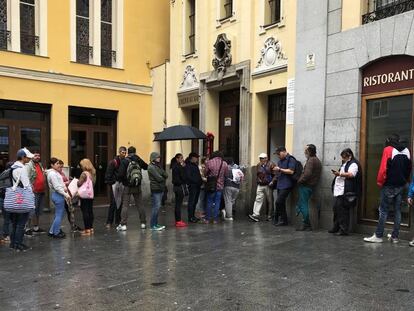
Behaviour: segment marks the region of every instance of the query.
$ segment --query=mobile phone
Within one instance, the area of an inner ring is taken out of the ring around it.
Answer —
[[[337,172],[333,169],[331,169],[332,174],[333,173],[335,173]]]

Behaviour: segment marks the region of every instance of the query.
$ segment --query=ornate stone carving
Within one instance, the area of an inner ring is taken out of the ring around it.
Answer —
[[[227,37],[225,33],[218,35],[217,39],[214,45],[214,58],[212,62],[213,67],[217,71],[218,75],[218,80],[222,79],[225,73],[227,68],[231,65],[232,61],[231,48],[231,41]]]
[[[261,56],[256,67],[256,71],[266,71],[270,69],[276,69],[284,67],[287,65],[287,57],[284,55],[280,41],[272,37],[270,37],[265,40],[263,48],[261,50]]]
[[[191,65],[187,65],[184,72],[183,76],[183,80],[181,83],[180,88],[185,89],[197,87],[199,86],[199,84],[196,73],[195,68]]]

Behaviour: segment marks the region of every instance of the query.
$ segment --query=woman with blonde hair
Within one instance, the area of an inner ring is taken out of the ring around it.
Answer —
[[[93,224],[94,218],[93,209],[94,189],[93,189],[96,179],[96,171],[90,160],[86,158],[80,161],[80,165],[82,172],[78,181],[78,193],[80,200],[80,207],[82,212],[84,223],[84,230],[80,233],[83,235],[89,235],[94,233]]]

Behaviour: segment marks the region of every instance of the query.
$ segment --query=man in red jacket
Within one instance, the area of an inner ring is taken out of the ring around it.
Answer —
[[[377,184],[381,189],[381,201],[379,209],[379,218],[376,231],[373,236],[364,238],[364,241],[374,243],[379,243],[383,242],[384,227],[387,220],[388,212],[391,207],[394,207],[394,226],[390,241],[394,243],[398,243],[399,230],[401,221],[401,210],[402,192],[409,179],[411,171],[411,165],[410,152],[400,141],[399,135],[394,134],[386,139],[386,147],[384,148],[377,179]]]

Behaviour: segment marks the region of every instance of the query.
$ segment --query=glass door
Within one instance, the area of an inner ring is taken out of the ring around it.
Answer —
[[[106,192],[106,187],[104,179],[105,177],[105,172],[108,164],[109,148],[109,132],[93,132],[93,138],[94,154],[93,163],[95,167],[96,171],[96,191],[98,195],[104,195]]]
[[[79,164],[81,160],[88,157],[87,146],[88,146],[87,135],[87,130],[71,130],[70,147],[70,175],[73,177],[79,178],[81,171]]]
[[[380,190],[376,183],[377,175],[386,138],[390,135],[394,133],[398,134],[412,152],[412,145],[413,137],[412,135],[413,95],[400,96],[368,100],[366,111],[366,128],[365,165],[364,171],[365,177],[365,200],[362,212],[362,220],[376,222],[378,219],[378,209],[380,202]],[[407,203],[407,192],[405,191],[401,207],[402,215],[402,225],[409,226],[410,222],[410,208]],[[394,218],[393,209],[388,216],[390,224]]]

